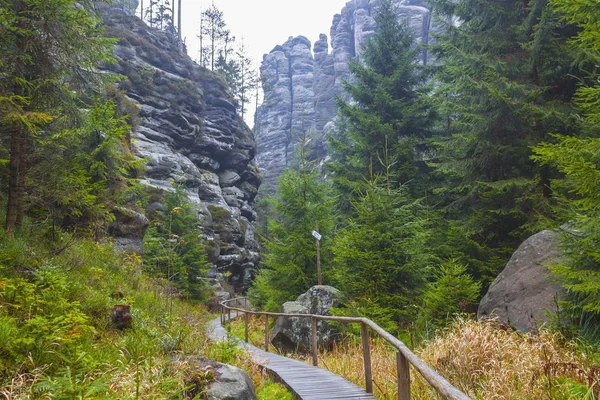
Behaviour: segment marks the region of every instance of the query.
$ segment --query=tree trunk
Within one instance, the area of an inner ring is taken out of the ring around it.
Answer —
[[[8,199],[6,211],[5,229],[8,234],[12,234],[22,224],[23,216],[24,185],[25,181],[25,172],[24,168],[25,160],[25,145],[26,133],[23,126],[15,125],[11,127],[10,146],[9,177],[9,184]],[[23,57],[26,53],[27,38],[17,34],[16,44],[19,52],[16,61],[15,69],[17,76],[23,77],[25,73],[25,65]],[[14,83],[13,92],[15,96],[24,97],[24,92],[23,87],[18,83]],[[15,6],[16,15],[20,15],[24,11],[25,7],[21,1],[16,1]],[[22,21],[18,24],[20,29],[26,30],[25,24]]]
[[[181,0],[178,0],[178,9],[177,13],[178,17],[177,27],[178,33],[178,37],[180,45],[181,45],[182,38],[181,17]]]
[[[22,185],[24,181],[23,160],[23,135],[21,127],[14,126],[11,133],[10,147],[9,180],[8,203],[7,202],[5,229],[8,234],[12,234],[16,228],[18,228],[22,221],[23,207],[22,209],[23,195],[24,191]]]

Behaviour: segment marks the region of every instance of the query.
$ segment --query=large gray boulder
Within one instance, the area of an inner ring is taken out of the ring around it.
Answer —
[[[271,335],[271,342],[279,348],[285,351],[292,351],[309,352],[311,347],[312,323],[311,318],[293,317],[279,317]],[[295,314],[306,314],[329,315],[330,308],[338,306],[341,294],[336,288],[324,285],[318,285],[312,287],[305,293],[301,295],[294,301],[284,303],[282,308],[284,313]],[[327,322],[323,321],[318,321],[317,326],[318,344],[320,346],[328,344],[335,336],[335,332]]]
[[[193,357],[186,361],[192,366],[186,378],[186,385],[188,388],[185,395],[186,399],[196,398],[197,395],[204,392],[203,398],[210,400],[256,400],[257,398],[253,382],[247,374],[242,370],[236,367],[230,365],[224,364],[202,357]],[[211,378],[214,380],[205,387],[206,381]]]
[[[511,326],[520,331],[536,331],[541,324],[549,320],[547,313],[556,313],[556,301],[562,294],[560,286],[551,280],[551,272],[544,266],[554,264],[562,258],[559,249],[560,234],[554,231],[545,230],[530,237],[519,246],[504,269],[492,284],[480,303],[478,311],[478,318],[496,317],[502,322]]]

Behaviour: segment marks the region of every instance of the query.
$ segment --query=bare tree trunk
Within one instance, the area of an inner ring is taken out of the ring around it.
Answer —
[[[181,16],[181,0],[178,0],[178,4],[177,21],[178,37],[180,44],[182,39]]]
[[[16,125],[12,127],[10,142],[9,181],[8,203],[7,201],[5,228],[7,233],[12,234],[16,228],[20,228],[23,218],[24,184],[25,180],[24,161],[24,155],[25,133],[22,126]],[[23,56],[26,50],[26,38],[18,34],[17,44],[19,55],[16,61],[16,68],[17,76],[23,77],[25,73],[25,68]],[[19,83],[15,83],[13,93],[17,96],[23,97],[24,93],[23,87]],[[17,1],[15,6],[18,13],[23,12],[25,7],[21,1]],[[18,28],[25,30],[24,24],[20,23]]]

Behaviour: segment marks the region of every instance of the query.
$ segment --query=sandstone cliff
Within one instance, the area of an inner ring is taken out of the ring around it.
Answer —
[[[279,175],[293,160],[297,152],[297,145],[307,131],[314,156],[326,156],[325,136],[336,113],[335,96],[344,97],[343,82],[351,79],[349,71],[349,61],[359,60],[362,47],[365,41],[376,29],[373,12],[378,0],[350,0],[340,13],[334,16],[329,38],[323,33],[311,48],[311,42],[303,36],[291,38],[264,56],[261,67],[261,76],[263,80],[264,100],[257,113],[255,133],[258,145],[257,159],[266,181],[273,187]],[[432,26],[431,10],[425,2],[418,0],[397,0],[400,21],[409,24],[419,42],[429,43]],[[428,53],[423,51],[420,62],[428,63]]]
[[[161,190],[171,190],[174,183],[182,185],[191,201],[196,205],[204,239],[212,245],[210,259],[214,264],[212,269],[230,275],[230,282],[239,289],[248,282],[248,276],[257,264],[259,256],[253,228],[256,217],[254,202],[260,181],[254,160],[255,144],[253,134],[238,116],[232,99],[223,81],[209,71],[198,66],[179,49],[175,39],[147,26],[125,9],[136,5],[134,0],[128,0],[126,6],[120,5],[104,11],[104,17],[108,36],[120,38],[114,53],[117,63],[106,67],[110,71],[125,76],[119,84],[129,102],[138,104],[139,120],[132,133],[132,145],[137,156],[147,159],[144,182],[147,186]],[[150,207],[161,207],[155,203]]]

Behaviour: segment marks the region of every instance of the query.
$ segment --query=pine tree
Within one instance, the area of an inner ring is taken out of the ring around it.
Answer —
[[[392,178],[396,187],[406,183],[413,194],[421,194],[428,169],[424,161],[425,142],[432,119],[432,112],[427,103],[423,85],[425,77],[417,61],[419,50],[407,24],[400,23],[394,1],[384,0],[379,2],[375,15],[377,30],[366,42],[362,55],[363,63],[355,62],[349,66],[354,78],[344,86],[353,101],[349,102],[339,101],[339,115],[344,119],[346,128],[330,139],[334,157],[330,167],[336,187],[342,192],[342,198],[350,200],[353,192],[357,191],[369,177],[369,169],[371,165],[375,176],[384,173],[382,160],[385,155],[394,161]]]
[[[200,35],[201,37],[201,43],[204,42],[204,38],[208,43],[201,50],[201,64],[206,59],[212,71],[214,71],[218,60],[219,51],[222,47],[222,42],[228,34],[229,32],[226,28],[226,24],[224,20],[223,12],[218,9],[213,3],[208,9],[202,12],[201,17],[202,18]]]
[[[251,58],[248,54],[248,50],[242,37],[242,41],[235,54],[237,63],[239,67],[239,72],[235,86],[235,91],[239,106],[241,117],[243,120],[247,109],[251,92],[257,89],[257,78],[256,70],[252,67],[253,62]]]
[[[574,30],[559,21],[555,12],[547,6],[545,0],[489,2],[482,0],[433,0],[434,9],[444,13],[442,20],[449,21],[434,50],[438,60],[436,79],[439,83],[435,95],[436,106],[445,118],[435,139],[437,151],[436,169],[443,182],[436,191],[440,202],[446,203],[445,217],[462,237],[456,240],[470,246],[456,249],[463,254],[462,262],[468,263],[470,273],[489,284],[517,246],[524,238],[540,229],[550,212],[548,205],[550,170],[537,167],[530,158],[530,147],[547,138],[547,132],[567,133],[571,131],[575,116],[569,104],[575,88],[577,69],[566,43]],[[452,23],[454,17],[459,17],[460,24]]]
[[[6,230],[11,233],[23,221],[26,190],[26,178],[30,167],[33,138],[48,127],[50,123],[71,114],[81,106],[74,100],[83,89],[101,81],[101,74],[96,72],[97,63],[109,61],[113,41],[102,37],[99,28],[99,18],[90,12],[91,4],[86,1],[62,0],[49,1],[43,0],[1,1],[0,26],[0,65],[2,69],[0,76],[0,120],[2,135],[10,136],[9,193],[6,214]]]
[[[555,168],[563,175],[552,182],[553,196],[557,203],[555,208],[561,221],[568,221],[567,228],[562,230],[564,239],[563,246],[566,262],[562,264],[551,266],[552,271],[560,276],[563,284],[569,294],[568,302],[562,304],[573,320],[585,334],[595,335],[598,341],[597,327],[600,322],[600,250],[598,246],[600,239],[600,212],[598,208],[600,201],[600,110],[598,106],[600,102],[600,69],[600,28],[597,23],[600,19],[600,10],[595,2],[589,1],[560,0],[551,2],[554,7],[563,14],[563,18],[568,22],[576,24],[580,29],[573,45],[576,50],[582,53],[582,58],[590,60],[590,74],[582,80],[576,96],[575,101],[583,117],[578,120],[577,134],[573,136],[555,135],[553,140],[540,144],[534,148],[534,159],[541,164]]]
[[[350,220],[345,228],[337,236],[333,250],[339,287],[352,304],[351,311],[371,318],[394,333],[415,319],[418,302],[418,294],[427,280],[429,264],[431,260],[427,248],[428,230],[424,210],[420,204],[411,199],[404,187],[392,188],[374,176],[368,183],[367,188],[354,203],[356,217]]]
[[[255,281],[251,294],[256,304],[272,311],[279,311],[282,303],[293,299],[317,283],[317,268],[315,240],[311,233],[317,226],[322,236],[321,249],[324,283],[328,285],[331,274],[331,256],[330,249],[332,240],[334,223],[333,210],[333,197],[328,183],[320,177],[318,169],[306,159],[305,140],[299,157],[300,165],[295,169],[286,169],[279,179],[278,196],[271,199],[276,217],[269,222],[268,232],[270,236],[263,241],[266,252],[264,264]]]

